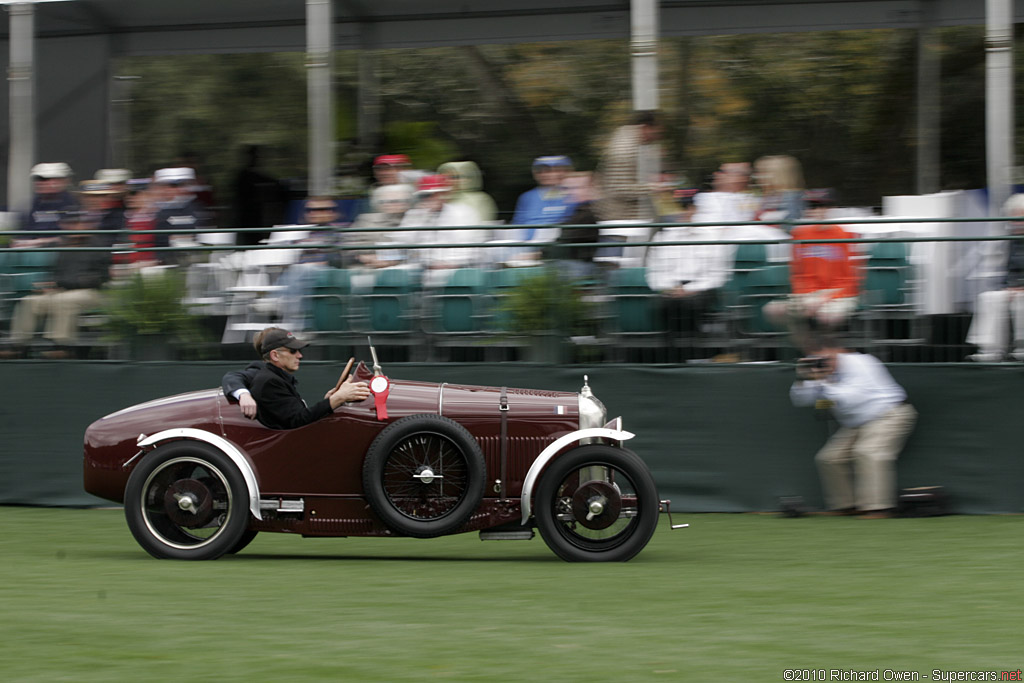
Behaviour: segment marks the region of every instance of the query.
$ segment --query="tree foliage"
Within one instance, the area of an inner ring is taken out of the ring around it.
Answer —
[[[663,39],[660,44],[661,108],[666,120],[666,166],[698,182],[725,160],[752,160],[765,154],[789,154],[801,160],[809,186],[836,188],[845,202],[876,205],[882,196],[915,191],[917,34],[909,29],[789,34],[769,34]],[[532,185],[529,161],[541,154],[570,154],[580,169],[595,169],[605,137],[628,117],[631,107],[630,55],[627,41],[585,41],[566,43],[468,46],[374,52],[380,90],[383,136],[378,149],[363,149],[363,160],[379,152],[407,152],[424,169],[455,158],[475,160],[485,172],[485,189],[495,196],[502,211],[510,211],[518,194]],[[269,151],[265,170],[279,177],[303,177],[307,165],[306,76],[300,54],[245,54],[126,59],[119,73],[141,77],[134,87],[132,155],[139,170],[168,163],[187,149],[198,153],[225,202],[242,144],[263,144]],[[942,185],[948,188],[984,186],[984,51],[982,27],[941,29]],[[356,135],[359,54],[341,51],[335,55],[339,142]]]

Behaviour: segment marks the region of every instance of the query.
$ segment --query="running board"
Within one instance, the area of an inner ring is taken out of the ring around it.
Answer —
[[[531,529],[520,531],[479,531],[480,540],[530,540],[535,536],[535,532]]]

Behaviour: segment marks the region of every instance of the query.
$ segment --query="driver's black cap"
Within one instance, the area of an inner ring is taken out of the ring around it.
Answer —
[[[293,350],[299,350],[309,345],[309,343],[298,339],[289,331],[279,328],[274,328],[266,332],[261,341],[260,351],[261,355],[265,355],[275,349],[283,347]]]

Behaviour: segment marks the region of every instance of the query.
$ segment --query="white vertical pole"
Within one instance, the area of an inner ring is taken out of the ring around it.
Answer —
[[[307,52],[306,56],[309,139],[309,193],[315,195],[329,194],[332,189],[335,150],[332,75],[332,55],[333,15],[332,0],[306,0]]]
[[[650,111],[657,110],[659,106],[658,93],[658,61],[657,57],[658,39],[658,0],[631,0],[631,47],[633,107],[635,111]]]
[[[1014,122],[1013,33],[1012,0],[986,0],[987,29],[986,34],[986,150],[990,216],[999,215],[1003,204],[1010,195],[1014,160]]]
[[[658,20],[659,0],[631,0],[631,52],[633,107],[634,111],[656,111],[659,107],[659,81],[657,52],[658,46]],[[661,148],[659,143],[642,146],[638,161],[637,177],[642,182],[648,182],[660,175],[661,165]],[[652,210],[652,221],[657,218]]]
[[[29,212],[32,202],[32,189],[29,175],[36,155],[34,108],[34,6],[30,3],[17,3],[10,5],[10,62],[8,75],[10,104],[9,115],[10,134],[7,191],[8,211]]]

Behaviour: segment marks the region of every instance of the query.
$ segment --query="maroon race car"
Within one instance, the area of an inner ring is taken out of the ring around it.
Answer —
[[[96,420],[85,433],[84,484],[88,493],[124,504],[128,527],[141,546],[156,558],[211,559],[241,550],[261,531],[328,537],[355,536],[408,536],[424,538],[477,530],[483,539],[530,539],[535,526],[554,553],[568,561],[627,561],[645,547],[657,525],[661,503],[645,462],[621,444],[634,436],[621,428],[621,417],[607,422],[606,409],[585,384],[579,393],[388,380],[375,362],[373,371],[359,362],[353,378],[371,383],[371,398],[343,406],[323,419],[295,430],[273,430],[245,418],[219,389],[192,392],[136,405]]]

